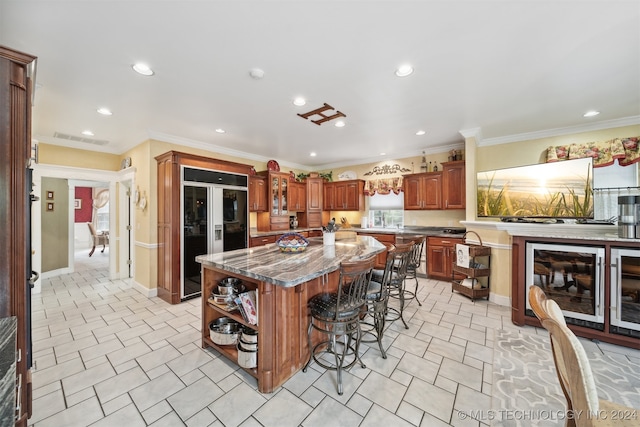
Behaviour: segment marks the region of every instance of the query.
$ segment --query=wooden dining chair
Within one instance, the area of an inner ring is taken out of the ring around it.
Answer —
[[[566,426],[588,427],[595,426],[640,426],[640,410],[623,406],[610,401],[598,399],[596,385],[587,355],[582,345],[575,335],[567,326],[560,308],[556,302],[548,298],[542,289],[537,286],[531,286],[529,293],[529,299],[532,309],[544,328],[549,331],[552,350],[558,378],[563,392],[567,401],[567,411],[572,415],[566,417]]]

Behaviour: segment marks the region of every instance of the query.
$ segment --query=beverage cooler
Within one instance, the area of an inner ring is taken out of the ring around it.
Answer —
[[[535,243],[529,242],[526,246],[526,315],[534,316],[528,298],[530,286],[537,286],[542,288],[548,298],[554,300],[561,308],[567,323],[603,331],[605,323],[604,272],[604,265],[605,249],[601,247],[557,244]]]
[[[611,292],[611,296],[610,307],[611,305],[610,332],[612,333],[636,337],[640,337],[640,249],[620,248],[612,248],[611,253],[611,270],[610,274]]]

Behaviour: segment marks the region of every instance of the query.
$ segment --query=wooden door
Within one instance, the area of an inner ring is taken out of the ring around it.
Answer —
[[[265,178],[261,176],[250,176],[249,183],[249,204],[251,212],[263,212],[267,210],[266,193],[266,185]]]
[[[404,204],[404,210],[418,210],[423,209],[423,202],[424,198],[423,191],[423,179],[418,175],[405,176],[403,182]]]
[[[336,188],[335,183],[327,183],[323,185],[323,210],[331,210],[336,209]]]
[[[313,211],[318,212],[322,211],[323,207],[323,178],[307,178],[306,182],[307,198],[307,211]]]
[[[424,189],[424,197],[423,208],[435,210],[442,209],[442,172],[437,172],[435,173],[430,173],[423,177]]]
[[[444,209],[464,209],[466,205],[465,171],[465,161],[457,161],[455,162],[451,162],[443,163],[443,185]]]

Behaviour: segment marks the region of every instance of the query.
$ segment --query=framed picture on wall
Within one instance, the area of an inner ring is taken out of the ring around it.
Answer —
[[[54,211],[54,203],[52,202],[47,202],[47,211]]]
[[[54,198],[54,191],[47,191],[46,195],[46,199],[49,200],[53,200]]]
[[[74,199],[74,208],[77,209],[81,209],[82,207],[82,199]]]

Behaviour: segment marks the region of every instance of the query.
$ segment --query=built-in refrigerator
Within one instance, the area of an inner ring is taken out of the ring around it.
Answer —
[[[201,265],[195,261],[196,256],[204,254],[217,253],[248,247],[248,230],[249,218],[247,185],[248,176],[208,170],[183,167],[181,191],[181,237],[183,250],[181,256],[181,300],[190,299],[201,295],[200,269]]]

